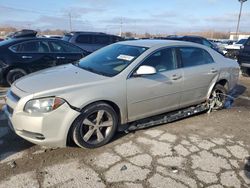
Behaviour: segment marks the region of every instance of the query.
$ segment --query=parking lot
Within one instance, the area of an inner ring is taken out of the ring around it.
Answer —
[[[250,79],[242,77],[237,87],[233,93],[233,97],[238,97],[230,108],[208,114],[206,113],[168,124],[163,125],[126,134],[121,132],[110,144],[97,149],[81,149],[76,147],[62,148],[46,148],[34,145],[20,138],[10,131],[7,125],[7,121],[1,112],[0,119],[0,187],[104,187],[211,187],[215,188],[226,187],[249,187],[250,185],[250,107]],[[5,93],[1,90],[1,95]]]

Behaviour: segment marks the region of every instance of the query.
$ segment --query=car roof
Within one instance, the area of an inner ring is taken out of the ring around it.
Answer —
[[[202,46],[200,45],[195,43],[182,41],[174,40],[165,40],[149,39],[144,39],[140,40],[131,40],[119,42],[117,43],[121,44],[135,46],[145,47],[150,48],[164,45],[168,46],[179,45],[187,45],[198,46]]]
[[[110,34],[99,32],[95,32],[81,31],[74,31],[66,33],[65,32],[64,36],[72,35],[70,36],[75,35],[79,35],[77,34],[81,35],[79,34],[88,35],[100,35],[111,36],[120,37],[121,39],[121,37],[116,35]]]
[[[203,39],[205,38],[201,36],[189,35],[185,35],[187,36],[183,36],[183,38],[198,38]]]
[[[54,38],[38,37],[23,37],[21,38],[11,38],[0,42],[0,46],[12,44],[15,44],[21,42],[27,41],[38,40],[38,39],[41,40],[39,39],[45,40],[56,41],[60,40],[60,41],[62,40]]]
[[[181,35],[169,35],[171,36],[167,36],[166,38],[171,39],[177,39],[190,38],[194,38],[205,39],[205,38],[201,36],[189,35],[179,36]]]
[[[106,33],[98,32],[82,31],[71,31],[73,32],[65,33],[65,35],[79,34],[95,34],[104,35],[108,35]]]

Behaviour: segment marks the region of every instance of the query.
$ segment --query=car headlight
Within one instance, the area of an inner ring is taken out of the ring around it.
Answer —
[[[24,111],[30,113],[45,113],[50,112],[56,109],[66,102],[62,99],[57,97],[50,97],[48,98],[34,99],[27,102],[24,108]]]

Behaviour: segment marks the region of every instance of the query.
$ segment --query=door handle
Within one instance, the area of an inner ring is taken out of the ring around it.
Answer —
[[[64,59],[66,58],[62,56],[58,56],[55,58],[60,59]]]
[[[180,75],[173,74],[175,75],[172,75],[171,79],[174,80],[178,80],[182,78],[182,76]]]
[[[22,56],[23,59],[31,59],[33,57],[31,56]]]
[[[212,73],[217,73],[219,71],[213,68],[209,71]]]

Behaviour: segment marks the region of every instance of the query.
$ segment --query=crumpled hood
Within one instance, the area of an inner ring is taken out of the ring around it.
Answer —
[[[42,92],[49,92],[72,88],[77,87],[84,85],[88,85],[92,83],[97,83],[95,82],[107,79],[107,77],[90,72],[70,64],[62,66],[60,66],[51,68],[31,74],[22,78],[18,80],[14,84],[17,88],[25,92],[32,94],[34,94]]]

